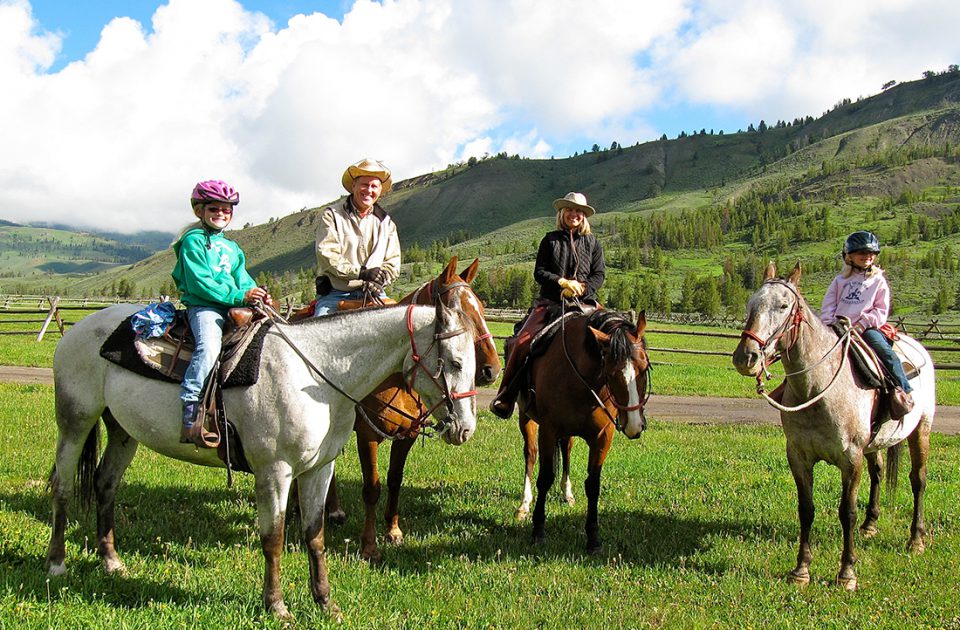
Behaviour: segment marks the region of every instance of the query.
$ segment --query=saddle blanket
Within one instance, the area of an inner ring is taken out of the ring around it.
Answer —
[[[136,349],[137,336],[132,327],[133,315],[122,321],[115,331],[108,337],[101,347],[100,356],[139,375],[149,378],[174,383],[181,383],[181,378],[168,376],[159,370],[147,364]],[[223,384],[223,388],[254,385],[259,379],[260,357],[264,337],[270,326],[264,325],[257,331],[235,366]]]

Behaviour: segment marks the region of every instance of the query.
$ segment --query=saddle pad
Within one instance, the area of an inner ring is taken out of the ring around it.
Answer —
[[[136,336],[131,325],[132,316],[123,320],[117,328],[101,346],[100,355],[111,362],[142,376],[153,379],[179,384],[181,379],[169,377],[144,362],[134,345]],[[260,356],[263,340],[270,325],[264,325],[255,335],[233,371],[223,385],[224,388],[254,385],[259,378]]]

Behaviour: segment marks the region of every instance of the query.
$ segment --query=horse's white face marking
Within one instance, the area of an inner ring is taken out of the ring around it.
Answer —
[[[445,311],[440,332],[445,333],[462,331],[447,339],[440,340],[437,345],[439,356],[443,363],[442,377],[446,382],[451,398],[449,405],[451,412],[446,414],[446,405],[441,405],[434,414],[440,422],[446,425],[441,437],[450,444],[462,444],[472,436],[476,428],[476,397],[452,398],[456,395],[475,390],[476,358],[473,336],[469,330],[462,328],[459,318],[453,311]],[[430,387],[436,396],[429,406],[436,404],[444,393]]]
[[[640,381],[633,361],[627,361],[621,374],[629,398],[621,403],[630,408],[638,406],[643,399],[643,393],[639,391]],[[643,407],[629,411],[620,411],[621,422],[623,433],[629,438],[633,439],[640,436],[645,428],[645,421]]]

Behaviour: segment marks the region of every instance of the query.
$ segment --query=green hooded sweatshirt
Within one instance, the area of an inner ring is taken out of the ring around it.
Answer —
[[[213,232],[198,226],[187,230],[173,246],[177,259],[172,276],[181,295],[181,301],[188,306],[207,306],[227,308],[243,305],[246,292],[257,284],[245,269],[245,255],[237,244],[223,236],[222,232]]]

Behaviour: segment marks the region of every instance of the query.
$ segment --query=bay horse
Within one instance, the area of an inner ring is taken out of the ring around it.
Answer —
[[[733,364],[742,375],[760,378],[779,352],[786,373],[781,418],[789,466],[797,487],[800,534],[796,567],[788,575],[790,581],[801,586],[809,583],[811,558],[810,533],[814,518],[813,469],[817,461],[825,461],[840,468],[841,486],[839,517],[844,538],[837,583],[847,590],[856,590],[854,530],[857,518],[857,499],[863,463],[866,458],[871,490],[865,519],[859,529],[865,537],[876,535],[883,461],[879,449],[891,446],[871,439],[871,426],[889,419],[888,412],[880,409],[878,391],[859,386],[836,334],[812,310],[797,289],[802,269],[798,262],[788,278],[777,278],[774,264],[768,265],[763,283],[748,301],[745,330],[733,355]],[[928,352],[916,341],[901,333],[898,343],[908,355],[909,361],[921,370],[911,381],[915,408],[902,420],[902,427],[916,426],[906,437],[911,455],[910,477],[914,502],[908,549],[918,554],[924,550],[923,494],[926,486],[926,465],[929,449],[929,437],[935,412],[935,378],[933,364]],[[897,447],[904,436],[899,436],[888,451],[887,482],[890,489],[896,482]]]
[[[336,458],[353,430],[353,406],[394,372],[412,378],[438,424],[435,429],[449,444],[463,444],[476,429],[475,354],[472,326],[465,326],[460,314],[441,305],[392,307],[345,312],[292,325],[274,324],[264,336],[259,381],[254,385],[223,390],[225,414],[233,422],[254,475],[258,525],[265,566],[262,597],[265,608],[280,618],[290,617],[282,596],[279,570],[284,538],[284,511],[291,482],[298,481],[302,532],[308,556],[311,596],[327,612],[339,614],[330,594],[324,550],[324,503]],[[68,503],[78,482],[84,498],[95,498],[97,509],[97,549],[108,574],[124,570],[115,548],[114,502],[118,483],[141,443],[162,455],[205,466],[223,467],[214,450],[180,443],[179,384],[149,379],[109,362],[98,354],[103,341],[140,306],[123,304],[106,308],[81,320],[62,337],[54,356],[55,409],[59,434],[52,482],[53,524],[46,561],[51,576],[65,572],[65,536]],[[107,443],[98,464],[100,418],[107,430]]]
[[[403,533],[399,525],[399,497],[406,460],[419,432],[412,420],[422,416],[425,410],[419,397],[409,390],[400,374],[389,377],[363,400],[363,408],[357,410],[354,425],[363,480],[362,496],[365,509],[364,523],[360,537],[361,557],[374,564],[381,560],[376,533],[376,509],[381,493],[381,484],[377,463],[378,448],[384,440],[392,440],[387,481],[388,495],[384,516],[386,528],[385,539],[392,544],[402,544]],[[464,325],[472,327],[476,349],[476,385],[486,385],[495,381],[501,370],[499,355],[484,317],[484,306],[469,286],[477,274],[480,261],[476,259],[458,275],[456,271],[458,257],[453,257],[438,277],[425,283],[400,300],[400,304],[442,304],[462,313]],[[327,500],[328,520],[342,524],[345,519],[334,479]]]
[[[530,388],[521,388],[518,401],[520,430],[523,436],[526,467],[524,502],[529,506],[530,476],[539,450],[539,472],[536,483],[537,493],[532,518],[532,540],[536,545],[545,541],[546,497],[555,479],[555,461],[559,444],[569,456],[569,445],[573,437],[579,437],[588,444],[589,454],[584,488],[588,503],[585,527],[588,553],[597,554],[603,549],[599,533],[598,510],[601,472],[616,429],[631,439],[639,438],[646,426],[644,407],[648,399],[650,365],[642,335],[646,326],[645,313],[641,312],[636,326],[623,314],[600,309],[590,315],[574,314],[564,317],[556,324],[559,328],[543,354],[532,359],[529,375]]]

